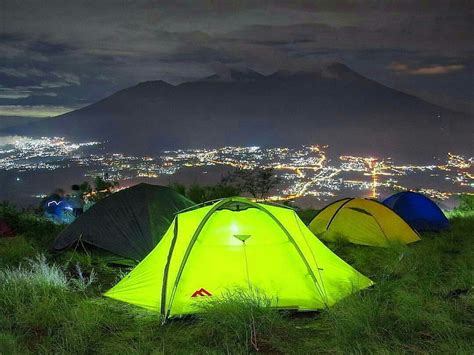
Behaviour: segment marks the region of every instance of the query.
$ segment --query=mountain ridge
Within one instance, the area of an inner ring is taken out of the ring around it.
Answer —
[[[411,155],[430,156],[445,153],[451,149],[472,151],[468,130],[473,127],[470,117],[432,104],[416,97],[388,87],[363,76],[341,63],[333,63],[314,71],[279,71],[266,75],[250,70],[239,70],[232,68],[198,80],[174,85],[161,80],[146,81],[119,91],[91,105],[42,122],[9,128],[7,132],[37,135],[52,133],[72,138],[103,140],[109,141],[111,149],[120,149],[125,151],[148,152],[177,148],[211,147],[227,145],[255,145],[268,146],[312,144],[329,144],[338,153],[393,155],[407,156]],[[419,137],[424,137],[424,145]]]

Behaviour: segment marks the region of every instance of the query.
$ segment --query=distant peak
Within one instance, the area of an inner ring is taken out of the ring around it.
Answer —
[[[320,63],[317,65],[308,66],[301,68],[293,70],[279,70],[268,76],[270,78],[280,78],[282,79],[292,77],[313,77],[339,79],[344,79],[353,78],[357,76],[357,75],[354,71],[344,64],[337,62],[327,62],[325,63]]]
[[[338,76],[342,76],[351,75],[355,73],[354,71],[349,68],[349,67],[342,63],[336,62],[327,65],[324,72]]]
[[[297,72],[293,72],[289,70],[279,70],[267,76],[270,78],[287,78],[291,76],[293,76],[297,74]]]
[[[170,87],[174,86],[162,80],[155,80],[153,81],[148,81],[142,82],[136,85],[134,88],[139,88],[150,89],[166,87]]]
[[[309,78],[350,79],[360,78],[361,76],[344,64],[339,62],[320,62],[293,68],[278,70],[271,74],[265,75],[247,67],[231,67],[219,64],[215,68],[215,74],[199,80],[197,81],[214,82],[252,82],[267,78],[270,79],[280,79],[282,80],[292,78]]]
[[[174,85],[168,83],[162,80],[156,80],[152,81],[147,81],[139,83],[137,85],[121,90],[115,94],[122,95],[130,95],[149,96],[158,95],[168,91],[174,88]]]
[[[222,82],[231,81],[233,82],[238,81],[255,81],[266,77],[262,74],[249,68],[243,67],[245,68],[235,68],[224,66],[219,66],[216,71],[216,74],[202,79],[202,81],[224,81]]]

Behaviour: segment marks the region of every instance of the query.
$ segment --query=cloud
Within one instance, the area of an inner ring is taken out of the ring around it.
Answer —
[[[0,107],[0,116],[6,116],[29,117],[34,117],[38,118],[51,117],[63,114],[77,109],[77,107],[54,106],[40,105],[33,106],[27,105],[4,105]]]
[[[464,69],[464,65],[456,64],[452,64],[454,65],[436,65],[428,67],[423,67],[415,69],[410,71],[411,74],[418,75],[434,75],[445,74],[458,71]]]
[[[15,99],[13,100],[27,98],[31,96],[33,92],[30,88],[26,87],[12,87],[14,88],[4,87],[0,86],[0,99]]]
[[[22,104],[36,104],[43,99],[45,104],[54,104],[46,97],[58,99],[58,104],[64,104],[59,97],[58,93],[67,88],[76,87],[80,86],[81,81],[79,76],[71,72],[49,70],[45,68],[39,68],[27,66],[13,66],[5,65],[0,67],[0,82],[4,85],[0,85],[0,104],[4,104],[8,105],[14,103],[10,100],[15,100],[15,105],[19,99]]]
[[[48,41],[40,40],[36,40],[38,41],[33,41],[29,44],[29,48],[31,51],[39,53],[50,56],[53,55],[59,55],[64,53],[68,51],[72,51],[73,49],[72,47],[64,43],[56,43]]]
[[[8,76],[19,78],[26,78],[32,76],[39,77],[43,77],[47,75],[44,71],[34,68],[22,67],[24,68],[22,68],[0,67],[0,73],[4,74]]]
[[[75,85],[80,85],[80,80],[79,76],[72,73],[61,72],[53,71],[52,74],[53,75],[58,78],[62,79],[67,83]]]
[[[31,96],[30,93],[26,92],[17,91],[13,90],[6,91],[0,90],[0,99],[14,99],[12,100],[27,98]]]
[[[111,94],[115,91],[141,81],[159,79],[177,83],[213,74],[216,63],[244,66],[266,73],[282,69],[296,69],[312,65],[322,60],[343,61],[356,70],[364,69],[361,57],[365,55],[368,69],[360,73],[382,82],[393,77],[397,80],[416,79],[422,81],[443,71],[454,73],[463,68],[413,67],[387,69],[387,64],[396,57],[400,62],[415,63],[465,63],[474,50],[469,1],[449,2],[442,0],[433,0],[428,3],[406,0],[382,2],[343,0],[259,1],[197,2],[170,0],[151,1],[147,0],[124,1],[108,0],[88,2],[86,7],[84,1],[26,0],[3,0],[3,11],[9,14],[3,21],[3,32],[0,36],[0,81],[8,87],[37,86],[31,91],[59,93],[56,101],[43,97],[45,104],[66,106],[79,102],[92,102]],[[38,97],[29,97],[20,104],[39,104]],[[421,57],[431,57],[434,61],[422,61]],[[452,90],[449,85],[439,85],[445,90]],[[392,75],[401,72],[408,75]],[[11,104],[11,100],[0,103]]]
[[[0,73],[11,77],[18,78],[41,77],[46,77],[51,76],[57,78],[62,79],[67,82],[73,84],[78,85],[80,84],[80,80],[79,76],[73,73],[64,72],[58,71],[52,71],[50,72],[30,67],[10,67],[4,66],[0,68]]]
[[[40,84],[41,87],[49,89],[65,87],[70,86],[72,84],[66,81],[42,81]]]
[[[435,65],[413,68],[407,64],[398,62],[392,62],[389,66],[390,69],[398,73],[406,74],[411,75],[441,75],[459,71],[463,70],[466,67],[462,64]]]

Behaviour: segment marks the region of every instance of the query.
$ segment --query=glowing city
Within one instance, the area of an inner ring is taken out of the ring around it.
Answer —
[[[274,200],[282,200],[306,198],[322,201],[332,200],[343,195],[362,196],[376,198],[385,193],[409,188],[418,190],[437,200],[444,201],[460,193],[471,193],[474,186],[473,164],[474,158],[448,153],[444,159],[428,165],[419,165],[397,162],[387,157],[367,157],[346,155],[333,158],[329,158],[330,147],[314,145],[296,148],[280,147],[272,148],[254,147],[225,147],[213,149],[197,149],[164,151],[160,156],[135,156],[118,153],[103,153],[100,148],[103,144],[99,142],[72,143],[61,137],[35,139],[30,137],[11,137],[2,141],[0,145],[0,170],[14,172],[19,180],[23,174],[45,171],[59,171],[72,168],[79,168],[82,175],[78,180],[105,175],[127,186],[127,180],[144,178],[149,179],[158,179],[166,177],[168,181],[173,181],[173,176],[195,170],[202,174],[207,174],[209,169],[217,168],[220,173],[238,168],[247,169],[258,167],[274,168],[275,174],[281,178],[281,182],[270,198]],[[214,179],[218,182],[219,174],[214,171]],[[37,191],[39,195],[48,191]]]

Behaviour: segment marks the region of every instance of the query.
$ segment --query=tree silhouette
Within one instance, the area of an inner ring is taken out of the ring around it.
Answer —
[[[248,193],[258,200],[265,200],[268,196],[269,192],[280,183],[280,178],[275,175],[273,168],[256,168],[254,169],[237,169],[226,178],[227,181],[234,184],[242,191]]]

